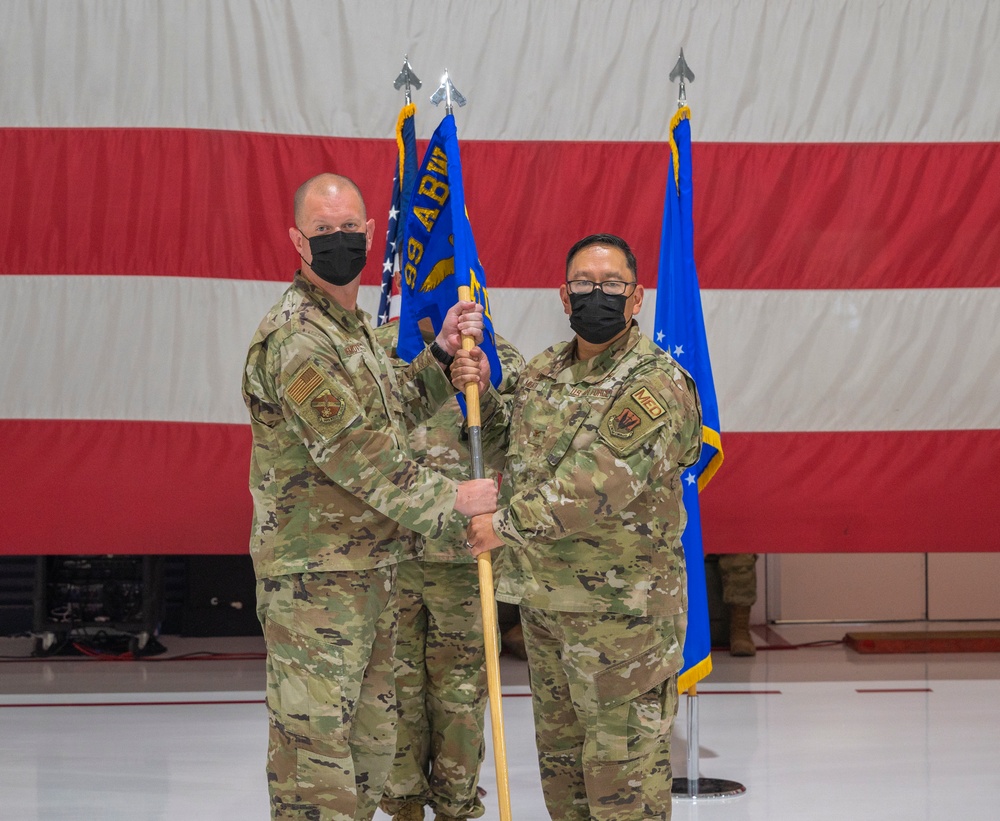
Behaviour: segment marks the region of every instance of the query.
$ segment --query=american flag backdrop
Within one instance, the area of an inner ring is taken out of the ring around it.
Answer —
[[[419,162],[417,152],[414,120],[417,107],[412,103],[406,103],[400,111],[396,126],[396,139],[398,154],[392,185],[389,211],[386,217],[387,224],[385,250],[383,260],[377,321],[379,325],[398,319],[400,311],[400,289],[396,276],[400,271],[401,252],[404,239],[404,230],[410,197]]]
[[[1000,271],[1000,6],[991,0],[684,0],[676,3],[519,0],[482,4],[445,0],[140,2],[15,0],[0,5],[0,425],[5,445],[0,540],[4,553],[245,552],[250,529],[249,432],[238,386],[246,347],[259,319],[283,290],[299,262],[288,239],[294,188],[321,170],[341,171],[359,182],[378,232],[386,228],[400,100],[392,84],[405,53],[431,93],[445,67],[470,103],[458,110],[466,199],[489,284],[495,329],[530,356],[571,333],[556,294],[568,246],[586,234],[608,230],[626,237],[637,251],[640,281],[654,289],[669,151],[664,150],[677,90],[666,78],[682,46],[692,70],[695,249],[727,458],[702,500],[703,540],[707,551],[996,551],[992,510],[1000,492]],[[382,279],[378,258],[363,272],[363,306],[376,316]],[[418,145],[424,146],[441,115],[419,97]],[[652,294],[640,321],[652,331]]]

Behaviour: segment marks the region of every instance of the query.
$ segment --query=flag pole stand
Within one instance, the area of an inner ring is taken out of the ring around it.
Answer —
[[[672,797],[679,799],[690,799],[694,801],[701,799],[730,798],[746,793],[746,787],[738,782],[722,779],[699,777],[699,741],[698,698],[696,686],[692,686],[687,692],[687,707],[686,712],[688,728],[687,767],[687,778],[673,778]]]

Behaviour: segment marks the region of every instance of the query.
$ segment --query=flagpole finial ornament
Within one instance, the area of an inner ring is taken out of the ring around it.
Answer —
[[[404,62],[401,70],[394,83],[394,87],[398,90],[405,85],[405,103],[408,105],[412,103],[411,87],[419,90],[422,86],[422,82],[414,72],[408,61],[408,55],[404,55]]]
[[[450,78],[446,68],[441,83],[441,84],[435,93],[431,96],[430,101],[436,106],[445,101],[447,114],[453,114],[453,104],[457,103],[460,107],[466,104],[466,98],[455,87]]]
[[[686,92],[685,81],[690,82],[694,82],[695,76],[686,62],[683,51],[681,48],[679,57],[669,75],[670,82],[672,82],[679,78],[678,99],[677,105],[679,109],[686,106]]]

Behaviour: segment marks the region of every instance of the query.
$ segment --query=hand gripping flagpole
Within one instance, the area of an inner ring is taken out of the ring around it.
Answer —
[[[512,821],[502,706],[502,700],[499,661],[499,633],[490,550],[478,555],[477,562],[484,635],[485,654],[495,770],[501,821]],[[464,396],[466,400],[472,479],[485,478],[482,446],[479,383],[471,382],[464,387]],[[440,86],[430,100],[435,106],[445,101],[447,114],[453,114],[453,103],[464,107],[466,100],[453,85],[446,69]],[[470,286],[459,286],[458,298],[463,301],[475,301]],[[470,352],[476,345],[475,338],[462,335],[462,349]]]
[[[688,728],[687,739],[687,778],[673,778],[672,795],[679,798],[720,798],[737,796],[746,792],[745,786],[737,782],[724,779],[706,778],[699,776],[699,711],[697,685],[693,684],[686,692],[687,697],[686,714]],[[679,80],[677,107],[682,108],[687,105],[685,81],[693,83],[695,76],[687,64],[681,48],[679,57],[669,76],[670,81]]]

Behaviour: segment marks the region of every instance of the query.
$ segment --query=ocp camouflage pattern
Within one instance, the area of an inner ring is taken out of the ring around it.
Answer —
[[[410,445],[416,461],[424,467],[437,471],[457,482],[471,478],[471,465],[467,432],[464,428],[464,418],[457,399],[453,394],[435,414],[421,423],[414,423],[409,430]],[[419,539],[424,560],[441,561],[476,562],[464,544],[467,521],[456,516],[439,537],[423,537]],[[503,376],[498,389],[502,395],[511,390],[525,364],[524,359],[515,347],[501,336],[496,334],[495,339],[497,353],[502,366]],[[397,367],[406,367],[396,356],[397,323],[387,323],[375,329],[375,334]],[[493,478],[503,468],[505,453],[494,450],[483,454],[486,477]],[[429,343],[433,339],[433,335],[424,333],[424,340]]]
[[[397,564],[366,570],[293,574],[257,581],[257,608],[268,650],[266,695],[269,723],[267,771],[272,818],[323,821],[352,821],[373,816],[395,752],[398,712],[394,678]]]
[[[637,615],[669,615],[686,611],[686,574],[680,538],[686,522],[681,483],[682,470],[696,462],[701,448],[701,413],[693,380],[674,360],[640,332],[635,322],[630,331],[601,354],[584,362],[575,360],[575,340],[552,347],[531,360],[519,378],[510,400],[488,390],[484,398],[484,442],[508,450],[501,506],[493,517],[494,529],[506,545],[499,568],[498,599],[543,609],[582,612],[613,612]]]
[[[718,563],[722,585],[723,602],[728,605],[743,606],[752,606],[756,603],[757,593],[756,566],[757,555],[753,553],[734,553],[732,554],[718,554]]]
[[[487,693],[482,613],[476,562],[464,545],[466,519],[449,526],[440,538],[418,537],[423,558],[399,564],[398,593],[400,610],[396,654],[396,681],[400,707],[397,748],[380,807],[392,816],[408,805],[430,806],[439,818],[469,819],[481,817],[485,810],[477,789],[484,752],[484,721]],[[457,481],[469,478],[471,461],[464,421],[457,399],[452,398],[428,420],[410,429],[411,443],[416,461]],[[497,335],[496,344],[504,374],[501,391],[513,384],[525,361],[513,346]],[[397,367],[405,366],[396,357],[397,324],[392,322],[375,330]],[[499,454],[485,461],[486,476],[494,477],[504,458]],[[424,333],[425,343],[434,336]]]
[[[454,391],[430,352],[423,352],[405,369],[394,371],[362,310],[346,311],[297,273],[290,287],[262,321],[250,345],[243,376],[243,395],[250,413],[253,438],[250,479],[254,510],[251,550],[258,579],[311,571],[373,568],[416,555],[413,531],[436,538],[458,515],[454,510],[457,486],[418,464],[412,457],[405,425],[429,417]]]

